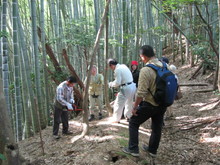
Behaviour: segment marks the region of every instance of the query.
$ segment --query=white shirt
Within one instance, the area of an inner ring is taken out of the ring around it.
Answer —
[[[127,66],[123,64],[117,64],[115,69],[114,72],[114,76],[115,80],[114,81],[109,83],[109,86],[112,87],[117,87],[123,84],[124,84],[128,83],[133,82],[133,77],[131,72]]]

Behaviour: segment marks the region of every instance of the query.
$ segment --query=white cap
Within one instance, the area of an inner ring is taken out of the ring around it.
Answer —
[[[177,70],[176,66],[172,64],[171,66],[170,64],[170,70],[172,71],[176,71]]]

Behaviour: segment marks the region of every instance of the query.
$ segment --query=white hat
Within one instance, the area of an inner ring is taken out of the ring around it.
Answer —
[[[172,64],[171,66],[170,64],[170,69],[172,72],[177,70],[176,66]]]

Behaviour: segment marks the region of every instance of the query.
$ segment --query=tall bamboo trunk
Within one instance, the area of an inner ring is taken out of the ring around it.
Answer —
[[[219,30],[220,28],[220,0],[218,0],[218,12],[219,26]],[[220,92],[220,70],[219,68],[218,71],[218,89]],[[220,69],[220,62],[219,61],[220,57],[220,53],[219,54],[218,62],[218,66]],[[219,52],[220,52],[220,31],[219,33]]]
[[[37,104],[38,104],[41,123],[40,123],[42,128],[45,128],[46,126],[45,117],[42,106],[42,96],[40,78],[40,72],[39,61],[38,46],[37,29],[36,20],[37,22],[36,15],[36,2],[35,0],[31,0],[31,8],[32,26],[32,37],[34,58],[35,78],[35,83],[37,99]]]
[[[127,14],[128,16],[127,9],[127,0],[122,0],[122,4],[123,20],[123,33],[122,38],[123,46],[122,50],[123,48],[123,62],[125,65],[128,61],[128,56],[127,52],[128,54],[127,48],[128,50],[128,41],[127,37],[128,33],[128,26],[127,21],[128,23]]]
[[[18,34],[17,17],[18,13],[17,8],[17,0],[13,0],[12,4],[13,10],[13,41],[14,59],[14,78],[15,96],[15,100],[16,118],[16,137],[17,141],[18,141],[22,139],[22,104],[20,86],[21,88],[20,81],[20,72],[19,74],[20,68],[19,56],[18,41]]]
[[[2,70],[3,72],[2,76],[3,82],[3,87],[4,95],[6,99],[6,102],[8,113],[11,119],[12,112],[11,114],[11,110],[10,104],[9,89],[9,76],[8,55],[8,40],[5,34],[2,38],[2,64],[1,63],[0,65],[2,65]],[[6,20],[7,14],[7,0],[3,0],[2,19],[2,29],[3,33],[5,33],[7,32],[7,24]]]
[[[18,19],[19,35],[21,48],[22,50],[22,58],[21,56],[23,66],[25,71],[25,80],[27,87],[26,91],[22,93],[26,93],[28,95],[28,99],[24,101],[28,102],[28,112],[29,110],[30,111],[31,117],[32,127],[34,135],[39,130],[37,122],[38,119],[36,118],[38,117],[36,113],[36,108],[34,105],[34,92],[31,83],[31,70],[32,72],[30,61],[29,63],[28,51],[27,53],[28,48],[26,42],[26,40],[24,34],[24,30],[23,30],[20,18],[20,16],[19,15]],[[26,121],[27,123],[30,119],[29,120],[29,115],[25,116],[27,117]]]
[[[45,39],[45,35],[44,24],[45,24],[44,17],[44,0],[41,0],[41,17],[40,21],[41,29],[41,38],[42,48],[43,58],[43,62],[44,70],[43,68],[44,76],[44,85],[45,101],[45,112],[46,120],[48,125],[50,124],[50,120],[49,103],[49,93],[48,76],[46,68],[47,67],[46,64],[47,64],[46,57]]]

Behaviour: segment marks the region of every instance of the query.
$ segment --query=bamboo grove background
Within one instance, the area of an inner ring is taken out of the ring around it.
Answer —
[[[1,0],[0,7],[0,11],[1,15],[0,20],[1,43],[0,56],[0,74],[3,84],[3,89],[6,100],[8,113],[10,117],[13,128],[17,141],[33,135],[38,132],[40,128],[44,128],[51,124],[50,113],[53,108],[53,103],[56,86],[68,76],[77,74],[79,84],[76,90],[80,96],[83,88],[82,80],[85,79],[86,73],[91,57],[92,47],[99,29],[101,18],[106,2],[105,0]],[[217,0],[112,0],[109,7],[107,22],[105,28],[108,32],[103,33],[95,59],[95,63],[99,67],[99,72],[104,73],[105,69],[105,62],[108,57],[115,58],[121,63],[129,64],[131,60],[138,60],[138,53],[139,47],[145,44],[149,44],[153,46],[158,57],[165,55],[162,51],[168,47],[171,48],[173,61],[179,58],[182,64],[188,64],[192,66],[201,61],[204,70],[209,69],[217,74],[218,68],[219,27],[218,20],[218,7]]]

